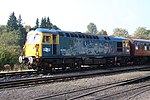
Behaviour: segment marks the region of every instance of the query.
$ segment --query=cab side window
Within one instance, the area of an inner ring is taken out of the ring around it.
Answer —
[[[46,43],[50,43],[50,36],[44,36],[43,38],[43,42]]]
[[[117,52],[122,52],[123,50],[122,46],[122,42],[117,42]]]

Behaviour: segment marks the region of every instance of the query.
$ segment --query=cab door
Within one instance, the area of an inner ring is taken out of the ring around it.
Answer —
[[[123,40],[122,45],[123,43],[123,53],[126,55],[130,55],[130,47],[129,40]]]
[[[59,49],[60,48],[59,45],[59,35],[55,34],[54,33],[52,37],[53,39],[52,52],[53,55],[59,55],[60,54]]]
[[[43,34],[42,47],[42,56],[45,57],[51,57],[52,55],[53,46],[52,48],[53,45],[53,41],[52,34]]]

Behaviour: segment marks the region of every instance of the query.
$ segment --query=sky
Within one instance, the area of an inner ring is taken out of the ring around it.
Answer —
[[[150,29],[150,0],[1,0],[0,7],[0,25],[6,25],[9,17],[12,12],[15,12],[15,16],[18,18],[19,14],[21,15],[24,25],[28,25],[35,26],[36,19],[38,18],[41,20],[42,17],[49,17],[51,22],[56,25],[62,30],[69,31],[75,31],[86,32],[87,30],[87,25],[92,22],[93,23],[97,26],[97,30],[99,31],[103,29],[107,31],[110,36],[113,32],[113,28],[122,28],[128,30],[129,34],[133,34],[135,30],[139,27],[146,27],[146,29]]]

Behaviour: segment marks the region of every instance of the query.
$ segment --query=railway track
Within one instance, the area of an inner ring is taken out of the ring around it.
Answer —
[[[10,77],[22,75],[30,75],[37,74],[37,71],[24,71],[20,72],[8,72],[0,73],[0,78],[6,77]]]
[[[105,67],[101,69],[99,68],[94,69],[90,69],[86,68],[88,69],[85,68],[84,70],[78,70],[72,71],[68,70],[63,72],[64,71],[59,70],[61,71],[55,71],[54,70],[53,75],[58,74],[59,74],[62,73],[60,74],[67,73],[72,73],[81,71],[85,72],[83,71],[87,71],[91,70],[89,71],[94,70],[104,70],[105,69],[104,73],[105,71],[105,73],[110,71],[113,70],[115,71],[113,72],[122,71],[127,71],[132,70],[130,71],[140,69],[145,69],[150,68],[149,66],[150,66],[150,65],[141,65],[143,66],[136,66],[130,67],[132,66],[126,67],[115,67],[109,68]],[[20,76],[26,76],[35,75],[42,74],[44,73],[40,73],[36,71],[24,71],[20,72],[8,72],[0,73],[0,78],[8,77],[11,78],[9,77]]]
[[[58,100],[56,99],[60,100],[58,99],[65,100],[77,100],[79,99],[84,100],[84,97],[97,93],[100,93],[104,91],[109,90],[116,87],[126,85],[133,83],[145,81],[150,79],[150,75],[147,75],[147,76],[135,78],[129,80],[121,81],[113,83],[110,83],[102,85],[86,88],[81,88],[83,89],[76,90],[65,92],[49,95],[44,96],[36,98],[33,99],[36,100]],[[139,89],[143,89],[138,93],[142,93],[146,91],[149,90],[150,85],[149,83],[148,85],[144,85],[130,89],[131,90],[124,90],[110,94],[100,96],[99,98],[93,100],[110,100],[111,96],[116,96],[121,94],[124,93],[131,91],[133,91]],[[137,93],[135,94],[134,95],[129,97],[130,98],[125,98],[128,100],[133,97],[139,94]],[[112,100],[114,100],[113,98]]]
[[[71,80],[87,77],[93,77],[95,75],[105,75],[109,74],[108,75],[117,73],[129,71],[133,70],[137,70],[142,69],[149,68],[149,66],[145,66],[144,68],[143,66],[141,67],[127,68],[115,70],[114,69],[112,70],[113,69],[109,70],[91,71],[86,71],[73,73],[59,74],[54,75],[50,75],[39,77],[32,77],[28,78],[9,81],[4,81],[0,82],[0,89],[9,88],[16,87],[34,85],[48,83],[62,81]],[[36,72],[32,72],[35,74],[36,74]],[[23,74],[25,74],[24,72]]]
[[[36,85],[38,84],[42,84],[61,81],[71,80],[87,77],[93,77],[95,75],[105,75],[109,74],[108,75],[112,74],[117,73],[133,70],[137,70],[142,69],[149,68],[149,65],[144,67],[143,66],[141,67],[136,67],[119,69],[115,70],[115,69],[104,70],[96,71],[98,70],[94,71],[87,71],[72,73],[61,74],[51,75],[44,76],[38,77],[33,77],[18,79],[17,80],[5,81],[0,82],[0,89],[10,88],[15,87],[30,86]],[[14,75],[18,75],[27,74],[26,72],[21,72],[23,73],[14,73]],[[30,74],[37,74],[37,73],[33,71],[34,72],[30,72]]]
[[[125,100],[130,100],[134,98],[140,94],[150,90],[150,84],[146,84],[148,85],[142,85],[128,89],[127,90],[123,90],[111,93],[111,94],[102,95],[94,100],[106,100],[113,99],[117,97],[117,98],[120,97],[118,98],[123,98]]]

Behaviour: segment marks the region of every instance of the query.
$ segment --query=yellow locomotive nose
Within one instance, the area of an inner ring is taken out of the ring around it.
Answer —
[[[40,33],[33,31],[32,31],[28,33],[27,36],[27,40],[24,47],[24,56],[28,57],[32,57],[30,56],[34,57],[38,57],[42,55],[42,49],[41,51],[42,46],[41,45],[42,35]]]
[[[36,56],[36,51],[35,44],[26,44],[25,47],[26,47],[25,50],[25,56]]]
[[[38,57],[42,55],[41,52],[41,45],[39,44],[26,44],[24,50],[24,55],[27,56],[33,56]]]

